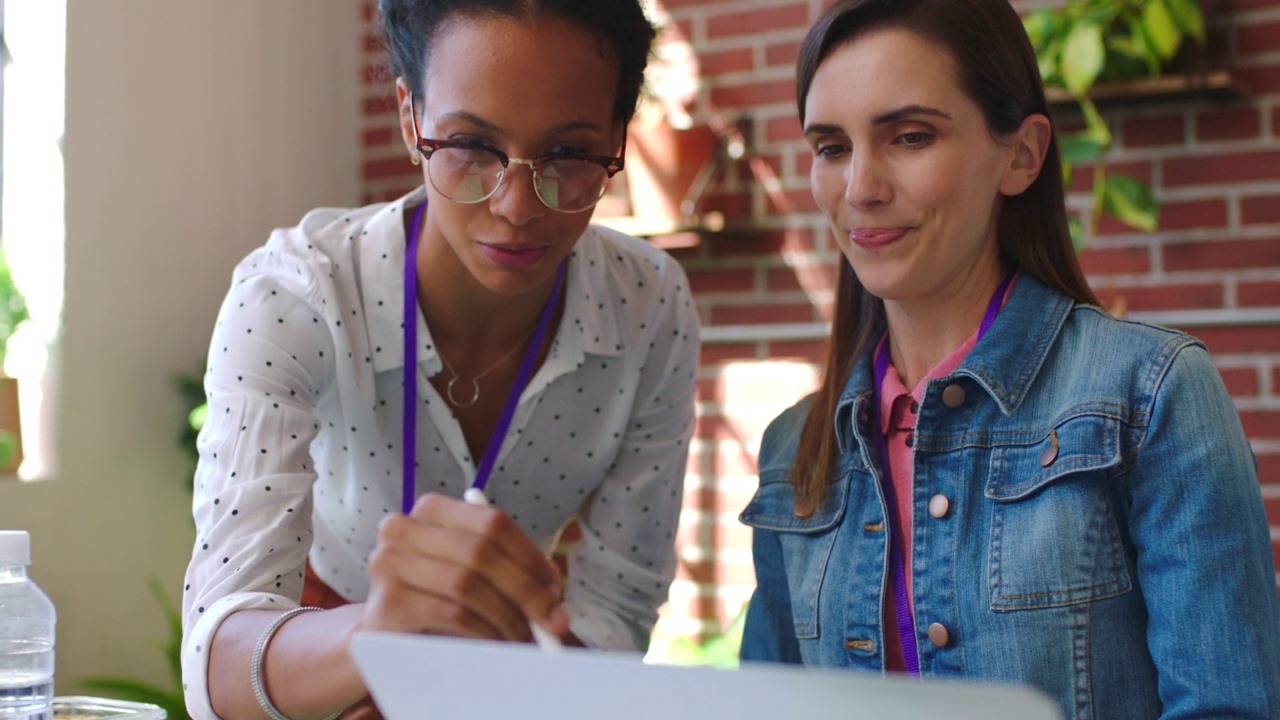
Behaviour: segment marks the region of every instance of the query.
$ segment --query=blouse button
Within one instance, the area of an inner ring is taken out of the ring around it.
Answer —
[[[914,432],[908,432],[905,437],[904,442],[907,447],[913,447],[914,443]]]
[[[917,414],[919,410],[919,402],[913,399],[909,406],[911,414]]]
[[[946,516],[949,510],[949,500],[944,494],[935,494],[930,500],[928,504],[928,512],[933,518],[940,519]]]
[[[966,393],[963,387],[958,384],[951,384],[945,388],[942,394],[943,401],[946,406],[953,409],[958,408],[964,403],[966,397]]]
[[[940,623],[935,623],[929,624],[928,631],[928,635],[929,639],[934,646],[940,648],[946,647],[949,644],[950,638],[948,629]]]

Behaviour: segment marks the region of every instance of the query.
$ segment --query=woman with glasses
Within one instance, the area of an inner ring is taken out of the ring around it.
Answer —
[[[637,0],[382,0],[380,12],[396,80],[400,126],[409,158],[423,170],[423,186],[394,202],[353,209],[316,209],[294,227],[279,231],[238,266],[211,344],[206,384],[210,419],[201,436],[194,505],[198,533],[184,593],[184,684],[193,717],[324,717],[369,702],[346,645],[357,630],[386,630],[520,641],[562,642],[606,649],[643,650],[674,573],[674,540],[693,416],[699,325],[683,271],[669,256],[639,240],[590,224],[591,211],[625,161],[625,126],[633,113],[654,33]],[[547,557],[564,525],[576,516],[584,536],[568,553],[566,578]]]
[[[757,587],[748,608],[741,656],[757,660],[1025,683],[1046,692],[1069,718],[1280,717],[1280,616],[1270,538],[1254,461],[1235,409],[1202,343],[1180,332],[1112,317],[1098,307],[1072,248],[1065,209],[1062,170],[1034,54],[1019,19],[1007,0],[841,0],[822,15],[802,45],[797,72],[800,119],[813,156],[810,185],[843,253],[826,374],[817,393],[773,420],[762,441],[759,490],[740,517],[752,528]]]

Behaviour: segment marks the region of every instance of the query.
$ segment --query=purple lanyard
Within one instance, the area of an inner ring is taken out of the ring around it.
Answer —
[[[905,579],[902,546],[908,540],[904,531],[902,542],[894,542],[893,530],[900,527],[901,520],[898,516],[896,498],[889,459],[887,441],[883,432],[880,396],[889,361],[889,344],[887,334],[875,358],[875,394],[872,399],[874,407],[875,433],[880,449],[883,480],[882,484],[890,521],[888,537],[890,557],[890,573],[893,585],[897,625],[907,674],[913,676],[919,676],[919,662],[915,638],[914,621],[911,615]],[[1004,296],[1015,275],[1012,271],[1002,281],[993,294],[978,331],[977,339],[981,340],[995,320],[1001,308]]]
[[[416,496],[415,484],[417,392],[417,335],[416,330],[417,308],[417,250],[422,220],[427,206],[425,202],[415,211],[407,239],[404,278],[404,354],[402,462],[403,468],[402,512],[408,514],[412,509]],[[564,266],[562,262],[557,269],[556,285],[542,312],[535,332],[525,353],[516,378],[509,392],[501,415],[488,443],[472,486],[484,490],[521,396],[529,381],[553,313],[562,289],[564,278]]]

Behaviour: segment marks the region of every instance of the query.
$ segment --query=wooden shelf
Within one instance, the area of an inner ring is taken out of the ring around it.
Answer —
[[[1099,107],[1120,107],[1154,103],[1207,99],[1223,101],[1244,97],[1246,90],[1226,69],[1203,73],[1179,73],[1152,79],[1148,78],[1099,84],[1090,91],[1089,96]],[[1050,87],[1046,92],[1050,105],[1055,112],[1073,111],[1077,109],[1073,96],[1065,89]]]

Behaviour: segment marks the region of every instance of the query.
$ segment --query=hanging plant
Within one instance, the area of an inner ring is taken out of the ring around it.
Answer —
[[[1072,234],[1078,250],[1083,250],[1096,233],[1100,217],[1105,211],[1132,228],[1150,232],[1158,227],[1159,206],[1149,185],[1131,175],[1107,172],[1102,157],[1112,145],[1113,133],[1090,97],[1090,91],[1100,83],[1144,77],[1156,78],[1165,73],[1188,39],[1201,45],[1205,43],[1204,14],[1196,0],[1069,0],[1063,6],[1038,8],[1026,15],[1023,21],[1037,56],[1040,72],[1047,86],[1065,89],[1078,105],[1086,127],[1082,130],[1058,134],[1065,181],[1069,186],[1075,165],[1093,164],[1092,206],[1087,229],[1073,218]]]

